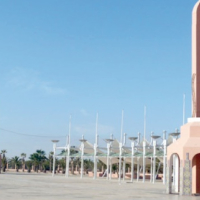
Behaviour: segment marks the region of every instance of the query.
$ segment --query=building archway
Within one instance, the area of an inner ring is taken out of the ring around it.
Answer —
[[[198,194],[196,193],[200,194],[200,153],[199,153],[195,155],[192,160],[192,193]]]

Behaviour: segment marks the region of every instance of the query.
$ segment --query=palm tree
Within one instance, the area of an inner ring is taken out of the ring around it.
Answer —
[[[45,155],[46,154],[45,151],[44,151],[40,149],[41,150],[36,150],[36,152],[39,156],[39,163],[40,171],[42,171],[43,164],[46,159],[47,159]]]
[[[21,158],[22,164],[22,170],[24,173],[25,167],[25,162],[26,154],[25,153],[21,153],[21,156],[22,160]]]
[[[106,165],[100,160],[98,160],[97,164],[97,168],[100,169],[98,170],[104,172],[104,169],[106,169]]]
[[[3,155],[3,158],[5,158],[5,154],[8,152],[5,150],[1,150],[1,154]]]
[[[15,167],[17,173],[20,165],[20,163],[21,159],[17,156],[13,157],[11,160],[15,165]]]
[[[31,154],[29,158],[31,160],[32,160],[35,167],[35,169],[38,173],[38,168],[42,171],[43,162],[47,159],[45,155],[45,151],[41,150],[36,150],[36,153]]]
[[[4,173],[6,170],[7,160],[5,156],[3,159],[2,157],[2,169]]]
[[[66,159],[64,158],[60,159],[58,162],[59,166],[61,166],[63,175],[65,173],[66,163]]]
[[[80,170],[79,170],[81,163],[80,157],[76,157],[78,158],[75,158],[73,162],[74,162],[74,164],[76,167],[76,171],[79,171],[80,174]]]
[[[92,160],[88,159],[84,159],[84,170],[85,168],[87,175],[88,173],[88,171],[92,171],[92,170],[94,166],[94,164]]]
[[[5,172],[7,163],[7,158],[6,160],[5,154],[8,152],[5,150],[1,150],[1,154],[3,155],[1,161],[2,159],[2,166],[3,172]]]
[[[36,153],[32,153],[34,154],[31,154],[29,158],[32,162],[34,166],[34,171],[37,171],[38,173],[38,169],[40,161],[39,155]]]
[[[30,173],[31,171],[32,163],[33,162],[29,160],[25,162],[25,163],[27,167],[27,172]]]

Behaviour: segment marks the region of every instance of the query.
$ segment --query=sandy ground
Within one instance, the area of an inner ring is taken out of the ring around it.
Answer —
[[[90,200],[88,199],[103,200],[146,200],[150,199],[152,200],[159,199],[176,200],[186,200],[188,199],[193,200],[200,199],[200,197],[183,197],[176,195],[169,195],[165,194],[165,187],[160,181],[154,184],[138,182],[129,183],[128,180],[120,183],[116,180],[109,181],[101,178],[94,180],[91,178],[85,177],[82,179],[76,176],[71,176],[68,178],[66,178],[62,175],[56,175],[52,178],[51,174],[21,173],[10,173],[6,173],[0,174],[0,200],[66,200],[83,199]]]

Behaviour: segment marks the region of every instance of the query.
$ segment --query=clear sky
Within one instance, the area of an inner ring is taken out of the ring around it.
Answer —
[[[129,136],[136,136],[138,132],[144,133],[144,105],[147,105],[147,137],[152,130],[157,135],[162,135],[163,129],[169,133],[182,126],[183,94],[186,93],[186,118],[191,117],[191,17],[192,9],[197,0],[151,0],[61,0],[57,1],[47,0],[41,1],[37,0],[33,1],[22,0],[18,1],[5,0],[0,2],[0,150],[6,149],[8,157],[18,156],[23,152],[28,154],[32,153],[37,149],[42,149],[48,152],[52,150],[51,139],[60,139],[59,145],[65,145],[66,137],[60,137],[68,134],[69,115],[72,114],[72,144],[79,144],[78,140],[83,133],[86,139],[93,143],[95,135],[95,129],[96,113],[99,112],[99,131],[100,139],[109,138],[112,132],[115,138],[120,139],[121,112],[124,108],[124,130]],[[9,130],[14,132],[50,137],[35,137],[15,134],[1,129]]]

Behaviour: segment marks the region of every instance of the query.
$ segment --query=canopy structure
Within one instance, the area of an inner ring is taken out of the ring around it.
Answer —
[[[101,160],[107,167],[106,171],[107,179],[111,178],[113,176],[109,176],[109,173],[112,173],[112,164],[119,164],[119,181],[121,181],[122,174],[125,179],[125,169],[126,163],[131,164],[131,182],[134,178],[134,165],[137,165],[137,171],[136,176],[138,182],[141,169],[143,172],[143,182],[145,182],[145,175],[146,165],[150,166],[150,182],[154,183],[158,172],[158,168],[156,172],[156,162],[159,162],[159,166],[163,164],[163,182],[165,185],[166,177],[166,158],[167,154],[166,150],[168,146],[172,141],[170,137],[167,141],[164,132],[163,137],[152,135],[150,142],[146,140],[140,141],[140,133],[138,133],[138,137],[130,137],[129,139],[131,142],[131,146],[126,146],[126,134],[124,134],[124,138],[122,142],[120,142],[112,137],[105,140],[107,146],[101,147],[98,144],[98,137],[97,135],[95,144],[92,144],[86,140],[83,135],[78,147],[70,145],[69,138],[67,145],[63,147],[57,147],[55,140],[53,141],[54,145],[53,147],[55,152],[54,157],[54,163],[56,157],[66,157],[66,175],[68,178],[69,164],[69,159],[73,157],[74,158],[81,158],[81,179],[83,176],[83,166],[84,158],[89,158],[94,160],[94,180],[97,176],[97,160]],[[59,150],[64,149],[65,151],[59,154],[56,154],[56,150]],[[55,162],[53,167],[53,176],[55,171]],[[158,143],[157,139],[161,139],[161,143]]]
[[[123,179],[125,179],[125,167],[128,162],[131,166],[131,183],[134,178],[134,165],[137,165],[137,180],[138,182],[141,170],[143,174],[143,182],[145,182],[146,172],[146,165],[150,166],[150,182],[154,184],[158,173],[160,165],[163,165],[163,184],[167,183],[166,182],[166,166],[167,150],[167,146],[174,142],[174,138],[170,137],[166,140],[166,131],[163,131],[163,137],[158,136],[151,133],[151,141],[146,140],[146,126],[145,127],[143,140],[141,140],[140,132],[136,137],[128,137],[131,142],[131,146],[127,146],[126,141],[126,134],[123,135],[123,112],[122,110],[121,133],[121,137],[120,141],[113,138],[113,135],[108,139],[103,140],[106,142],[106,146],[102,147],[99,146],[98,123],[98,115],[97,113],[96,124],[95,143],[93,144],[89,143],[83,136],[80,140],[80,144],[78,147],[74,146],[71,146],[70,140],[71,124],[71,118],[70,116],[69,129],[69,134],[67,138],[66,146],[62,147],[57,147],[58,140],[52,140],[53,144],[54,155],[53,160],[53,168],[52,177],[55,173],[55,161],[56,157],[66,157],[66,171],[65,176],[68,177],[69,171],[69,162],[70,158],[75,157],[81,158],[81,171],[80,175],[83,179],[84,164],[83,166],[84,158],[91,158],[94,162],[94,174],[93,178],[96,179],[97,177],[97,160],[101,160],[107,167],[105,172],[107,179],[112,178],[112,164],[119,164],[119,175],[118,177],[120,182],[123,174]],[[56,154],[56,150],[63,149],[66,151],[60,154]],[[159,163],[156,169],[156,164],[157,160]],[[145,109],[145,116],[146,114],[146,107]]]

